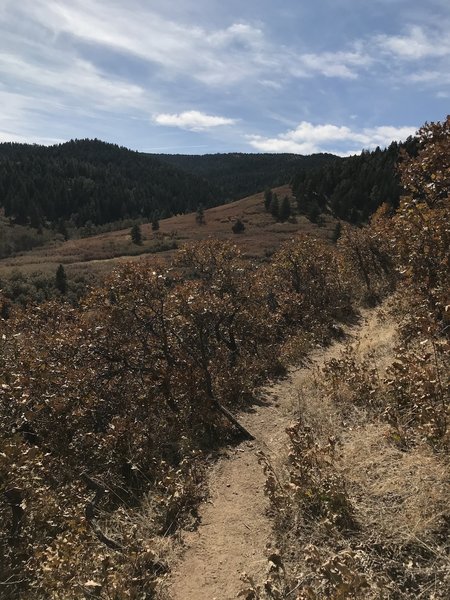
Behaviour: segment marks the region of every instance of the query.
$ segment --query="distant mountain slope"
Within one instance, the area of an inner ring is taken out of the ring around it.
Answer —
[[[300,156],[289,154],[223,154],[199,156],[175,155],[161,155],[141,153],[97,140],[83,139],[49,147],[34,145],[7,143],[0,144],[0,208],[4,208],[5,216],[20,224],[29,224],[36,229],[48,223],[71,220],[76,227],[84,226],[88,222],[98,225],[127,218],[165,218],[172,215],[194,211],[199,204],[210,207],[252,194],[265,188],[287,183],[300,166],[309,169],[337,159],[331,155]]]
[[[200,204],[207,208],[215,206],[291,182],[301,212],[311,217],[326,210],[341,219],[357,223],[365,221],[383,201],[397,205],[400,189],[395,173],[395,165],[402,147],[414,152],[414,138],[401,145],[393,143],[385,150],[365,151],[359,156],[340,158],[330,154],[297,155],[293,154],[247,154],[239,153],[199,155],[170,155],[141,153],[97,140],[73,140],[51,147],[10,143],[0,144],[0,207],[12,222],[37,228],[65,221],[78,228],[90,223],[98,225],[130,218],[159,219],[194,211]]]
[[[410,138],[401,144],[394,142],[385,150],[378,148],[372,152],[364,151],[360,154],[326,164],[316,169],[308,169],[300,168],[292,180],[293,191],[298,201],[299,210],[305,214],[319,213],[326,210],[341,219],[355,223],[365,222],[369,217],[384,202],[397,206],[401,192],[400,182],[396,172],[396,165],[403,149],[413,156],[417,150],[417,138]]]
[[[300,169],[307,171],[336,162],[340,162],[340,158],[333,155],[324,153],[307,156],[292,154],[256,154],[234,153],[219,153],[202,155],[162,154],[151,155],[164,162],[181,169],[186,172],[205,178],[216,187],[218,197],[223,201],[235,200],[262,191],[268,187],[272,188],[290,182],[295,173]]]
[[[259,261],[265,261],[284,242],[299,234],[304,234],[327,240],[332,240],[336,222],[330,215],[325,215],[319,226],[303,216],[284,222],[277,222],[264,206],[264,192],[204,210],[205,224],[199,225],[194,214],[179,215],[159,221],[159,230],[154,232],[150,223],[141,224],[142,244],[138,245],[131,243],[130,227],[82,238],[72,238],[65,242],[60,238],[29,251],[0,259],[0,289],[7,289],[1,283],[18,272],[32,274],[37,270],[53,277],[59,264],[63,264],[70,279],[85,276],[89,279],[103,276],[123,261],[140,260],[145,254],[151,262],[162,262],[170,260],[177,248],[189,243],[210,238],[233,241],[245,255]],[[279,198],[288,197],[293,208],[295,203],[290,187],[285,185],[273,189]],[[238,219],[245,225],[245,230],[238,234],[233,233],[233,225]],[[27,229],[15,225],[14,229]]]
[[[72,220],[76,226],[81,226],[90,221],[96,224],[143,216],[151,219],[156,214],[161,217],[193,210],[200,204],[211,206],[217,203],[212,185],[202,178],[182,171],[149,155],[136,152],[97,140],[77,140],[49,147],[33,145],[0,143],[0,207],[4,207],[5,215],[22,224],[29,223],[36,228],[48,221]]]

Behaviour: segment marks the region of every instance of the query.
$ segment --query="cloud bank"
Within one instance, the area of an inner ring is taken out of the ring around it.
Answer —
[[[401,127],[383,126],[359,130],[353,130],[346,126],[338,126],[331,124],[315,125],[309,122],[303,121],[296,128],[280,134],[272,138],[255,135],[248,136],[249,144],[259,151],[265,152],[309,154],[319,152],[329,152],[341,155],[350,155],[360,151],[352,148],[362,148],[369,149],[388,146],[393,140],[400,141],[415,133],[416,127]]]
[[[0,126],[1,138],[34,142],[82,137],[99,137],[137,148],[211,145],[209,151],[291,151],[303,153],[326,150],[346,153],[391,142],[386,136],[403,137],[425,121],[444,117],[449,108],[444,105],[450,94],[450,5],[443,0],[429,0],[430,6],[410,0],[408,14],[403,14],[398,3],[379,0],[349,8],[351,1],[323,0],[322,5],[286,0],[282,9],[256,0],[226,5],[215,0],[174,0],[169,6],[159,1],[123,0],[0,0]]]

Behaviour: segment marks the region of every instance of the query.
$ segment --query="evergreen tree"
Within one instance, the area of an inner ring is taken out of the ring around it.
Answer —
[[[6,300],[1,301],[0,310],[0,318],[6,320],[10,317],[11,307],[10,303]]]
[[[264,202],[265,210],[268,211],[270,210],[273,194],[272,195],[272,190],[269,188],[267,188],[264,193]]]
[[[153,231],[155,232],[159,230],[160,225],[159,224],[159,220],[157,218],[153,218],[151,226]]]
[[[206,224],[206,220],[205,219],[203,206],[200,204],[197,209],[196,214],[196,222],[198,225],[202,225]]]
[[[272,200],[270,206],[270,212],[275,219],[279,219],[279,201],[276,193],[273,193]]]
[[[143,240],[141,229],[139,224],[135,223],[132,227],[130,233],[132,242],[137,245],[141,245]]]
[[[40,229],[42,232],[42,219],[38,208],[34,202],[32,202],[30,206],[29,211],[30,226],[38,230]]]
[[[340,221],[338,221],[335,226],[332,237],[332,241],[335,243],[337,242],[341,235],[342,226]]]
[[[64,268],[62,264],[60,264],[57,269],[55,279],[55,285],[58,290],[64,295],[67,293],[68,285],[67,280],[67,276]]]
[[[65,223],[63,219],[60,219],[58,222],[57,231],[63,236],[66,241],[69,239],[69,234]]]
[[[314,202],[310,204],[306,215],[310,222],[317,224],[319,221],[320,216],[321,212],[319,207],[317,203],[315,202]]]
[[[279,217],[280,221],[285,221],[290,217],[291,213],[291,207],[289,199],[286,195],[282,201],[279,210]]]

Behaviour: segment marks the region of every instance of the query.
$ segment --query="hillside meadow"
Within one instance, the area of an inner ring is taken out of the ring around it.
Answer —
[[[54,274],[59,264],[63,264],[69,277],[82,276],[104,276],[125,261],[148,260],[166,264],[173,258],[176,249],[186,243],[211,238],[221,240],[232,239],[246,257],[259,260],[268,257],[285,241],[300,233],[313,233],[316,238],[331,240],[337,221],[329,215],[323,215],[323,223],[319,226],[312,223],[303,215],[296,215],[287,222],[277,222],[264,207],[264,193],[259,193],[234,202],[205,210],[205,225],[196,224],[195,213],[179,215],[159,221],[159,230],[154,232],[150,223],[141,225],[143,242],[140,246],[132,243],[129,228],[84,238],[52,241],[40,247],[0,260],[0,276],[7,277],[19,269],[25,276],[39,271],[49,276]],[[287,195],[294,210],[296,203],[289,185],[273,188],[280,200]],[[238,218],[245,224],[245,231],[233,235],[232,226]]]

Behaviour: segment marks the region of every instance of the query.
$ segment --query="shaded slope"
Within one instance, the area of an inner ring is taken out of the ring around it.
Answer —
[[[160,160],[185,171],[206,179],[215,187],[217,197],[222,201],[238,199],[263,190],[288,183],[299,169],[307,171],[342,160],[332,154],[322,153],[305,156],[293,154],[269,154],[220,153],[203,155],[161,154],[154,155]]]

